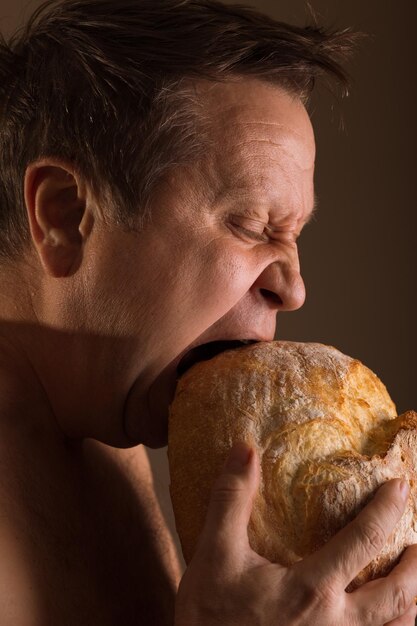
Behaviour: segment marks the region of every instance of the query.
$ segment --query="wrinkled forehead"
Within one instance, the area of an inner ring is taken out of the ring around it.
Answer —
[[[256,143],[261,147],[263,142],[280,147],[284,156],[286,152],[291,153],[295,150],[304,170],[314,167],[315,145],[313,129],[309,116],[300,98],[289,93],[282,88],[253,78],[242,78],[228,83],[215,83],[201,82],[197,88],[204,100],[206,110],[211,120],[211,130],[215,145],[225,148],[252,146]]]

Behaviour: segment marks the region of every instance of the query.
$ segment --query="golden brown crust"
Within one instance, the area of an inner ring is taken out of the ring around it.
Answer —
[[[248,529],[251,546],[257,552],[274,562],[290,565],[318,548],[358,513],[378,486],[390,478],[406,477],[413,486],[405,514],[384,550],[354,581],[353,586],[388,571],[405,546],[417,542],[417,507],[415,486],[417,461],[417,413],[409,412],[399,417],[385,387],[375,374],[358,361],[322,344],[286,342],[264,342],[225,352],[208,361],[197,363],[180,380],[170,412],[168,453],[171,476],[170,490],[178,531],[186,563],[190,560],[205,519],[211,488],[235,439],[243,439],[256,446],[261,462],[261,482]]]

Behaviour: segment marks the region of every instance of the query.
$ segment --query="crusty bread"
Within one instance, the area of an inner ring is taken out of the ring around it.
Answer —
[[[179,381],[175,398],[170,408],[168,454],[171,478],[170,492],[178,531],[186,563],[191,559],[204,522],[212,486],[235,439],[246,440],[256,447],[261,463],[261,480],[248,529],[250,544],[256,552],[274,562],[289,565],[317,549],[358,513],[379,486],[392,477],[406,477],[412,487],[406,512],[379,556],[355,578],[350,588],[389,571],[407,544],[417,543],[417,491],[415,486],[417,466],[417,413],[410,411],[399,417],[385,387],[375,374],[358,361],[322,344],[277,341],[260,343],[224,352],[209,360],[195,364]]]

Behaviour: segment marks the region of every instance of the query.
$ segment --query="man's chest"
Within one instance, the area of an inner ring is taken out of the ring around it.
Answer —
[[[47,475],[44,468],[40,466],[37,477],[27,476],[26,489],[32,493],[16,494],[16,505],[11,507],[11,517],[16,516],[11,537],[18,547],[19,554],[17,567],[25,573],[21,578],[30,582],[38,604],[46,618],[42,624],[56,623],[81,626],[110,625],[138,626],[142,624],[163,626],[173,623],[175,591],[179,576],[174,547],[153,492],[146,464],[139,458],[143,451],[113,451],[93,441],[85,445],[81,455],[71,460],[67,467],[57,467],[55,475]],[[19,507],[19,495],[24,505]]]

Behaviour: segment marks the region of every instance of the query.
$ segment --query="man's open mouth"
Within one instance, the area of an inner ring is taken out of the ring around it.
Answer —
[[[195,364],[198,362],[208,360],[220,353],[232,349],[255,343],[258,343],[258,340],[252,340],[219,340],[200,345],[193,348],[182,357],[177,367],[177,374],[179,378],[181,376]]]

